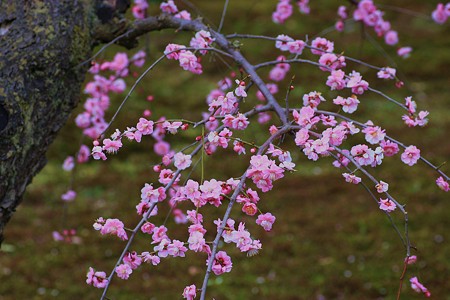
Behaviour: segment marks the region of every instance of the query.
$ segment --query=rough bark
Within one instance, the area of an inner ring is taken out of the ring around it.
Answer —
[[[123,29],[125,23],[117,18],[118,12],[111,12],[111,1],[67,0],[2,0],[0,4],[0,245],[3,240],[4,227],[21,201],[26,187],[46,163],[45,152],[79,100],[81,88],[89,64],[79,65],[90,57],[93,47],[98,41],[95,35],[98,30],[108,30],[117,34]]]

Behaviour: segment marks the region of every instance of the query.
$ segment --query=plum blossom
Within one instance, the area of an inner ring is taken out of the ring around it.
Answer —
[[[100,271],[96,271],[91,267],[89,267],[89,270],[86,276],[87,276],[86,283],[90,285],[92,285],[97,288],[105,288],[109,281],[108,280],[105,272]]]
[[[316,55],[321,55],[325,52],[333,52],[334,48],[334,43],[324,38],[318,37],[314,39],[311,44],[312,48],[311,47],[311,52]]]
[[[123,240],[128,240],[128,237],[125,231],[123,222],[118,219],[107,219],[99,232],[103,235],[108,234],[112,235],[116,235],[118,237]]]
[[[389,184],[385,182],[380,180],[378,184],[375,185],[375,187],[378,193],[384,193],[388,191]]]
[[[377,74],[377,77],[383,79],[394,79],[396,75],[396,69],[388,67],[384,67],[386,68],[382,68]]]
[[[155,266],[159,264],[160,262],[160,257],[156,255],[153,255],[148,252],[142,252],[141,255],[143,262],[150,263]]]
[[[413,49],[410,47],[402,47],[397,50],[397,55],[403,58],[408,58]]]
[[[116,267],[115,271],[118,277],[122,279],[127,280],[131,274],[132,272],[132,268],[127,264],[120,264],[120,265]]]
[[[145,18],[145,14],[148,7],[148,4],[146,0],[134,0],[135,4],[132,8],[132,10],[133,16],[137,19],[143,19]]]
[[[398,144],[395,143],[390,141],[391,140],[385,140],[380,142],[380,146],[382,147],[384,155],[390,157],[388,156],[392,156],[399,152],[399,149]]]
[[[74,168],[75,164],[74,157],[72,156],[68,156],[64,161],[63,165],[63,169],[66,171],[70,171]]]
[[[160,4],[160,8],[162,12],[170,14],[176,14],[178,11],[178,9],[173,0],[168,0],[167,2],[163,2]]]
[[[406,164],[410,166],[416,164],[420,157],[420,151],[416,146],[410,145],[412,146],[408,146],[404,151],[401,156],[401,160]]]
[[[215,275],[220,275],[224,273],[230,272],[232,268],[232,262],[230,256],[227,255],[225,251],[219,251],[215,256],[214,263],[213,261],[212,271],[213,271]],[[207,263],[208,265],[208,261],[207,259]]]
[[[134,250],[133,252],[129,252],[124,256],[123,261],[126,264],[130,266],[133,270],[138,268],[141,264],[142,262],[142,258],[139,256],[137,254]]]
[[[363,129],[362,132],[365,133],[365,140],[371,144],[377,144],[381,142],[385,138],[386,134],[385,135],[385,130],[380,128],[379,126],[370,126],[374,124],[371,122],[367,122],[369,123],[366,123],[368,126]]]
[[[178,170],[182,170],[186,169],[192,164],[191,155],[186,155],[181,152],[178,152],[174,157],[174,165]]]
[[[426,296],[424,297],[431,297],[431,293],[429,292],[427,288],[418,281],[417,277],[410,278],[411,288],[418,293],[422,293]]]
[[[293,7],[290,3],[290,0],[280,0],[275,10],[272,15],[272,19],[274,23],[282,24],[283,23],[291,16],[293,11]]]
[[[450,5],[448,2],[446,6],[445,5],[439,2],[436,8],[432,13],[432,18],[436,23],[440,24],[444,24],[447,20],[450,15],[450,9],[448,8]]]
[[[354,184],[357,184],[361,182],[361,178],[353,174],[344,173],[342,174],[346,181],[346,182]]]
[[[332,90],[341,90],[345,88],[346,87],[346,83],[345,72],[341,70],[332,70],[331,73],[331,75],[329,75],[327,80],[326,83],[331,89]]]
[[[391,212],[395,210],[397,206],[396,205],[393,201],[387,198],[385,199],[381,199],[380,197],[379,208],[382,210],[387,212]]]
[[[190,300],[194,300],[196,296],[196,287],[193,283],[193,285],[187,286],[185,288],[182,295],[184,299]]]
[[[278,35],[276,38],[277,40],[274,46],[282,51],[289,51],[289,42],[293,42],[294,40],[290,37],[286,35]]]
[[[77,193],[76,192],[72,190],[68,190],[67,192],[62,195],[61,194],[61,199],[64,201],[68,202],[73,201],[76,197]]]
[[[347,82],[347,88],[351,88],[352,89],[352,93],[357,94],[362,94],[367,90],[369,86],[368,82],[362,79],[362,77],[359,72],[353,71],[349,75],[350,78]]]
[[[441,175],[436,181],[437,186],[442,190],[446,192],[448,192],[450,189],[448,181],[446,181]]]
[[[350,114],[356,111],[359,103],[361,103],[360,102],[355,95],[353,95],[350,97],[344,98],[340,96],[337,96],[334,100],[333,98],[333,103],[337,105],[342,105],[342,110],[347,113],[351,113]]]
[[[267,213],[259,215],[255,223],[263,227],[265,231],[270,231],[272,228],[274,221],[275,223],[276,217],[274,216],[270,213]]]

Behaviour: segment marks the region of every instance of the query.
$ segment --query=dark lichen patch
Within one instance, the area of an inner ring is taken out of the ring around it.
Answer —
[[[0,133],[2,132],[4,128],[6,128],[9,119],[9,115],[7,111],[0,102]]]

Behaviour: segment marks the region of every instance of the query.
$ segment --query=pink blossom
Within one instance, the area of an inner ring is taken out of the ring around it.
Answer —
[[[109,66],[111,70],[116,71],[116,75],[125,76],[128,74],[128,70],[126,68],[128,67],[129,63],[128,57],[126,53],[117,53],[112,61]]]
[[[160,4],[160,8],[162,12],[170,14],[174,14],[178,12],[178,9],[176,5],[175,5],[173,0],[168,0],[167,2],[163,2]]]
[[[178,121],[172,122],[172,123],[168,121],[164,121],[162,125],[162,129],[163,128],[172,134],[176,134],[178,130],[182,125],[183,123]]]
[[[298,146],[303,146],[309,138],[309,133],[307,129],[303,128],[296,133],[295,140],[295,144]]]
[[[219,251],[215,256],[214,263],[213,261],[212,271],[213,271],[215,275],[220,275],[227,272],[230,272],[232,268],[232,262],[230,256],[229,256],[223,251]],[[207,262],[208,264],[208,259]]]
[[[371,144],[377,144],[383,140],[384,140],[385,136],[386,136],[385,131],[386,130],[382,129],[378,126],[366,126],[362,131],[364,134],[365,132],[365,140]]]
[[[141,255],[143,262],[150,263],[155,266],[159,264],[160,262],[160,257],[156,255],[153,255],[148,252],[142,252]]]
[[[74,157],[72,156],[68,156],[64,161],[63,165],[63,169],[66,171],[71,171],[74,167],[75,166]]]
[[[117,153],[118,150],[122,147],[122,143],[120,139],[117,140],[105,139],[103,141],[103,150],[107,152],[108,153]]]
[[[256,223],[264,228],[264,230],[269,231],[271,230],[274,222],[275,222],[276,218],[275,216],[274,216],[270,213],[267,213],[259,215],[256,221]]]
[[[97,288],[105,288],[109,281],[108,280],[105,272],[97,271],[96,271],[91,267],[89,267],[89,270],[86,276],[87,276],[86,283],[90,285],[92,285]]]
[[[140,50],[135,54],[133,55],[132,60],[134,65],[138,67],[142,67],[144,65],[145,61],[146,53],[144,51]]]
[[[344,173],[342,174],[346,181],[346,182],[354,184],[357,184],[361,182],[361,178],[357,176],[356,176],[353,174]]]
[[[197,57],[190,51],[184,51],[179,54],[179,63],[181,67],[185,70],[190,71],[193,73],[197,74],[201,74],[202,72],[202,67],[199,63]]]
[[[314,109],[309,106],[305,106],[300,109],[300,112],[299,112],[295,110],[293,112],[294,121],[299,125],[307,129],[311,128],[312,126],[313,125],[319,121],[319,117],[314,117],[315,112]]]
[[[380,142],[380,145],[383,149],[384,155],[390,157],[388,156],[392,156],[399,152],[399,148],[397,144],[389,140],[385,140]]]
[[[141,0],[137,1],[135,0],[135,4],[132,8],[132,12],[134,17],[137,19],[144,19],[146,15],[146,11],[148,7],[147,1],[145,0]]]
[[[128,240],[128,239],[127,235],[124,229],[124,224],[118,219],[107,219],[105,223],[101,229],[100,233],[103,235],[107,234],[119,236],[118,237],[123,240]]]
[[[181,152],[178,152],[174,157],[174,165],[178,170],[182,170],[186,169],[192,164],[191,155],[186,155]]]
[[[107,159],[105,154],[103,152],[102,147],[98,146],[94,146],[92,150],[92,156],[95,160],[99,160],[100,159],[105,160]]]
[[[72,190],[69,190],[61,196],[61,199],[67,202],[73,201],[76,197],[77,193],[76,192]]]
[[[283,80],[285,77],[287,72],[283,69],[278,67],[273,67],[269,73],[269,79],[277,82]]]
[[[278,35],[276,38],[277,40],[274,46],[282,51],[288,51],[289,49],[289,42],[293,42],[294,40],[290,37],[286,35]]]
[[[336,159],[333,163],[333,167],[334,166],[338,168],[347,166],[350,161],[346,156],[350,156],[348,155],[350,154],[348,150],[345,149],[341,151],[344,153],[337,153],[337,161]]]
[[[412,48],[410,47],[402,47],[397,50],[397,55],[403,58],[407,58],[409,57],[411,52],[412,52]]]
[[[178,240],[173,240],[172,243],[167,246],[168,254],[173,257],[185,257],[185,253],[187,250],[187,249],[184,245],[184,243]]]
[[[417,256],[415,255],[413,255],[405,258],[405,262],[409,265],[414,264],[417,262]]]
[[[154,247],[154,251],[157,252],[159,257],[162,258],[166,258],[169,254],[168,247],[170,244],[170,240],[166,237],[164,237],[157,246]]]
[[[81,164],[87,162],[89,159],[90,152],[89,148],[85,145],[81,145],[77,155],[77,162]]]
[[[297,4],[300,12],[304,14],[308,14],[310,13],[309,0],[297,0]]]
[[[408,146],[402,154],[401,156],[401,160],[406,164],[410,166],[416,164],[420,157],[420,150],[416,147],[412,145],[410,146]]]
[[[304,49],[306,44],[304,41],[300,40],[296,40],[294,41],[288,42],[288,51],[293,54],[300,55],[301,55]]]
[[[350,152],[353,157],[358,164],[362,166],[369,165],[371,165],[374,160],[374,155],[375,155],[374,151],[364,144],[359,144],[352,147]]]
[[[292,5],[291,5],[289,0],[279,0],[279,3],[278,3],[275,11],[273,12],[272,17],[273,22],[276,23],[282,24],[283,23],[292,15],[293,9]]]
[[[188,11],[184,10],[183,10],[173,16],[176,18],[177,18],[185,20],[191,20],[191,15]]]
[[[330,77],[329,75],[326,84],[327,85],[332,89],[330,90],[341,90],[345,88],[346,86],[345,72],[344,72],[341,70],[332,70],[331,73]]]
[[[209,32],[202,30],[195,34],[195,37],[192,38],[190,42],[190,46],[196,49],[207,48],[209,48],[212,43],[215,39],[213,38]],[[207,53],[207,50],[200,50],[200,53],[204,55],[205,54]]]
[[[206,231],[200,224],[196,224],[198,225],[191,225],[189,228],[189,232],[190,234],[188,239],[189,249],[195,252],[203,252],[206,246],[206,240],[204,239],[204,235]]]
[[[163,201],[166,197],[166,193],[163,187],[156,188],[155,190],[151,184],[145,183],[144,187],[141,190],[141,200],[152,203],[159,202]]]
[[[396,205],[394,202],[387,198],[385,199],[381,199],[380,197],[379,208],[382,210],[387,212],[391,212],[395,210],[397,206]]]
[[[132,268],[127,264],[121,264],[115,268],[115,271],[118,277],[122,279],[127,280],[131,274],[132,272]]]
[[[345,19],[348,17],[347,8],[347,7],[342,5],[340,6],[339,7],[337,13],[340,18]]]
[[[158,155],[163,156],[169,153],[170,151],[170,144],[165,141],[162,141],[162,140],[155,143],[153,148],[155,153]]]
[[[391,30],[387,32],[384,37],[385,39],[385,43],[392,46],[398,43],[398,33],[395,31]]]
[[[182,295],[184,299],[190,300],[194,300],[196,296],[196,287],[193,283],[193,285],[187,286],[185,288]]]
[[[437,177],[436,183],[438,187],[442,190],[446,192],[448,192],[450,189],[448,181],[446,181],[441,175],[438,179]]]
[[[361,103],[360,102],[355,95],[353,95],[350,97],[344,98],[340,96],[337,96],[337,98],[333,99],[333,103],[337,105],[342,105],[342,110],[347,113],[352,113],[356,111],[359,103]]]
[[[377,77],[383,79],[394,79],[396,75],[396,69],[388,67],[384,67],[386,68],[382,68],[377,74]]]
[[[324,38],[318,37],[314,39],[311,44],[312,48],[311,51],[312,53],[317,55],[321,55],[325,52],[333,52],[334,48],[334,43]]]
[[[378,193],[384,193],[388,191],[389,184],[385,182],[380,180],[378,184],[377,183],[375,187]]]
[[[240,113],[235,117],[231,115],[226,115],[223,121],[223,123],[228,127],[237,130],[242,130],[246,128],[249,124],[248,118],[244,115]]]
[[[332,53],[323,53],[320,58],[318,63],[322,66],[318,67],[323,71],[330,71],[342,68],[346,66],[345,60],[345,56],[338,56]]]
[[[152,121],[150,121],[144,118],[140,118],[138,123],[136,126],[137,130],[143,134],[141,135],[148,135],[152,133],[153,132],[153,128],[154,122]]]
[[[246,215],[252,216],[256,214],[258,210],[257,206],[253,203],[249,202],[247,202],[243,205],[242,210]]]
[[[236,80],[236,82],[238,85],[235,91],[236,96],[241,97],[247,97],[247,94],[245,90],[245,82],[243,81]]]
[[[142,261],[142,258],[138,256],[136,252],[134,251],[132,252],[127,252],[123,259],[123,262],[131,267],[133,270],[137,268],[141,265]]]
[[[177,44],[168,44],[165,49],[164,53],[168,59],[173,59],[178,60],[180,56],[180,54],[184,52],[186,50],[182,50],[186,47],[185,46]]]
[[[167,227],[166,227],[163,225],[154,228],[152,238],[152,244],[159,243],[163,240],[165,239],[167,240],[168,238],[166,232],[167,234]]]
[[[320,92],[319,92],[314,91],[307,94],[304,94],[302,100],[303,98],[303,106],[309,106],[312,108],[317,108],[320,103],[325,101],[325,100]]]
[[[234,151],[240,155],[241,154],[246,154],[246,152],[245,148],[244,143],[243,143],[239,141],[235,140],[233,143],[234,147],[233,146],[233,151]]]
[[[147,222],[145,223],[141,226],[141,230],[143,233],[152,234],[154,230],[155,226],[156,227],[153,223]]]
[[[435,22],[439,24],[444,24],[447,20],[449,16],[449,13],[445,6],[441,3],[439,3],[436,8],[432,13],[432,17]],[[448,3],[447,6],[449,5]]]
[[[427,297],[431,297],[431,293],[429,292],[427,288],[418,281],[417,277],[410,278],[411,288],[418,293],[422,293]]]
[[[350,79],[347,82],[347,88],[351,88],[353,93],[356,94],[362,94],[367,90],[369,85],[367,81],[363,80],[362,81],[362,77],[359,72],[353,71],[349,75]]]

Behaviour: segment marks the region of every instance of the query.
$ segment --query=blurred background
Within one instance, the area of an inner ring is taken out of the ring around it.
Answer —
[[[249,258],[228,245],[223,248],[233,257],[233,272],[220,276],[211,276],[208,299],[395,299],[405,256],[403,245],[386,217],[362,187],[345,183],[339,170],[331,166],[332,159],[326,158],[314,164],[297,151],[293,153],[298,171],[276,182],[274,190],[261,196],[260,208],[277,216],[273,231],[266,233],[236,207],[232,216],[238,221],[245,221],[254,238],[262,240],[263,248],[258,255]],[[77,168],[75,179],[76,200],[64,208],[59,196],[66,191],[71,176],[60,168],[65,158],[78,150],[81,132],[74,124],[74,117],[83,110],[81,103],[48,152],[48,164],[28,188],[27,194],[6,229],[5,241],[0,252],[0,299],[98,299],[102,291],[86,285],[85,275],[89,266],[109,273],[125,244],[116,238],[99,235],[91,226],[99,216],[122,219],[131,229],[139,220],[134,209],[140,198],[140,190],[145,182],[157,182],[151,167],[161,159],[152,154],[153,142],[150,138],[139,144],[125,142],[122,151],[105,161],[92,161]],[[283,25],[272,24],[271,15],[278,1],[230,1],[222,32],[259,34],[274,36],[283,33],[299,39],[320,35],[335,41],[335,51],[380,66],[396,67],[406,87],[396,89],[394,83],[375,79],[375,71],[349,62],[346,70],[358,69],[370,84],[403,103],[404,97],[412,95],[419,108],[430,111],[430,122],[426,128],[407,128],[401,119],[402,110],[373,93],[363,94],[355,119],[365,122],[368,118],[407,145],[414,144],[437,166],[450,158],[450,81],[450,24],[436,25],[429,16],[439,2],[414,0],[377,1],[395,30],[399,31],[400,45],[414,48],[410,59],[400,59],[394,47],[387,46],[371,29],[364,29],[358,24],[349,24],[343,34],[333,30],[338,5],[348,5],[349,1],[311,1],[311,15],[301,15],[295,7],[294,15]],[[410,289],[409,278],[415,275],[427,286],[435,299],[450,299],[450,217],[450,198],[435,185],[436,173],[422,163],[412,167],[402,164],[398,155],[386,159],[383,165],[373,171],[376,176],[390,183],[390,192],[408,209],[410,236],[419,262],[408,268],[401,299],[419,299],[423,297]],[[229,75],[231,70],[214,55],[203,57],[204,75],[198,76],[181,70],[176,61],[165,61],[147,76],[127,103],[112,127],[122,129],[133,125],[145,109],[150,109],[154,120],[162,116],[199,120],[199,111],[205,110],[205,97],[221,78]],[[159,266],[142,265],[126,282],[115,278],[108,294],[111,299],[180,299],[184,287],[191,284],[202,285],[206,256],[189,253],[186,258],[164,259]],[[296,74],[290,100],[300,106],[302,94],[320,90],[329,103],[336,96],[324,84],[327,75],[309,65],[293,65],[290,74]],[[220,151],[205,161],[205,178],[225,179],[241,175],[250,157],[239,159],[229,151]],[[150,53],[146,66],[159,57],[168,42],[187,43],[193,34],[166,30],[142,38],[140,48]],[[241,51],[253,64],[274,59],[280,54],[271,41],[242,40]],[[190,13],[218,25],[224,1],[192,1],[197,8]],[[53,241],[52,232],[74,227],[80,240],[77,245]],[[255,121],[247,135],[260,144],[270,124],[259,125]],[[174,145],[179,149],[192,142],[199,131],[190,130],[178,136]],[[186,240],[186,226],[175,224],[171,217],[167,224],[173,236]],[[138,252],[153,250],[149,239],[141,235],[131,248]],[[222,209],[203,211],[209,222],[223,214]],[[290,78],[280,83],[277,98],[283,100]],[[154,223],[163,223],[169,208],[163,205]],[[113,97],[109,117],[113,114],[124,95]],[[110,59],[120,49],[112,46],[99,59]],[[250,107],[257,102],[253,90],[246,104]],[[397,225],[402,226],[402,216],[397,211],[393,215]],[[157,13],[157,3],[151,2],[150,13]],[[179,1],[178,8],[188,8],[187,1]],[[154,102],[145,101],[148,95],[154,95]],[[265,79],[270,68],[260,72]],[[201,176],[197,170],[192,176],[197,179]],[[450,168],[444,165],[443,169],[448,175]],[[215,229],[209,225],[209,235]]]

